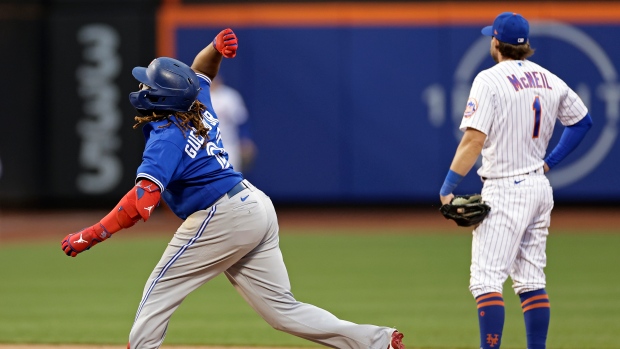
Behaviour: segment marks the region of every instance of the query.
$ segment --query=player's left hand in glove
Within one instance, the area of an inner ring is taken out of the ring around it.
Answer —
[[[221,31],[213,40],[213,47],[222,54],[225,58],[235,58],[238,47],[238,40],[234,32],[229,28],[228,28]]]
[[[67,256],[75,257],[82,252],[109,238],[112,234],[106,232],[103,228],[98,232],[91,226],[76,233],[68,234],[61,242],[63,250]]]
[[[469,226],[476,225],[483,221],[490,211],[490,206],[483,202],[480,194],[473,194],[471,195],[457,195],[447,204],[445,204],[440,207],[440,211],[445,218],[454,220],[458,226],[468,227]]]

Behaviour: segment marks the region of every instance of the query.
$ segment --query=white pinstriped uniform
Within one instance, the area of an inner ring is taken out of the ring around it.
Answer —
[[[546,244],[553,201],[552,188],[543,173],[544,157],[557,119],[565,126],[574,125],[587,114],[587,109],[579,97],[558,77],[544,68],[530,61],[517,61],[511,60],[501,62],[490,68],[479,73],[473,83],[460,129],[474,128],[487,135],[482,151],[482,165],[477,172],[483,179],[482,197],[491,207],[491,211],[487,217],[473,232],[470,290],[474,297],[491,292],[502,292],[502,287],[509,275],[513,281],[513,287],[516,294],[545,288]]]
[[[228,160],[235,170],[239,172],[243,172],[242,164],[241,145],[241,140],[238,130],[239,126],[248,121],[248,112],[241,94],[236,90],[226,85],[220,84],[215,88],[211,88],[211,100],[218,117],[221,134],[226,146],[226,151],[228,154]]]

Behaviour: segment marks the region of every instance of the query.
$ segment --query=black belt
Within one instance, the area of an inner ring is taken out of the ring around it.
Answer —
[[[234,187],[227,192],[227,196],[230,198],[231,198],[237,194],[245,189],[249,188],[248,187],[244,182],[245,181],[240,181],[242,182],[237,183]]]

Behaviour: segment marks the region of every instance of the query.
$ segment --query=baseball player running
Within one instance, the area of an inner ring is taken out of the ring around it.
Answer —
[[[477,173],[483,180],[482,199],[492,207],[489,215],[473,231],[470,290],[477,302],[480,336],[480,348],[500,348],[505,314],[502,292],[504,282],[511,276],[514,291],[520,298],[525,321],[528,349],[545,349],[550,316],[549,298],[545,289],[546,243],[553,201],[552,188],[544,173],[550,170],[576,148],[592,125],[592,120],[583,102],[560,78],[537,64],[526,59],[534,53],[528,42],[529,25],[526,19],[517,13],[506,12],[497,16],[492,26],[483,28],[481,33],[491,37],[490,54],[497,64],[479,73],[474,80],[460,127],[464,133],[440,192],[441,204],[449,203],[454,196],[453,192],[463,177],[470,171],[481,153],[482,164]],[[557,118],[565,127],[559,144],[545,157],[545,153]]]
[[[404,349],[403,335],[393,328],[357,324],[339,319],[327,311],[298,301],[293,296],[287,272],[279,246],[277,217],[270,198],[246,180],[230,164],[220,134],[217,117],[213,110],[209,90],[211,82],[218,72],[223,57],[235,58],[238,45],[236,36],[231,29],[224,29],[196,56],[191,68],[178,60],[162,57],[153,60],[147,68],[135,67],[132,74],[140,83],[140,91],[130,93],[130,101],[139,113],[135,127],[142,125],[146,141],[142,164],[137,168],[136,184],[101,221],[77,233],[67,235],[62,241],[62,248],[67,255],[74,257],[109,238],[121,229],[131,227],[142,218],[146,222],[162,197],[176,215],[184,219],[146,283],[130,334],[128,348],[146,349],[159,348],[164,340],[170,317],[188,294],[223,272],[244,299],[274,328],[332,348],[379,349]]]

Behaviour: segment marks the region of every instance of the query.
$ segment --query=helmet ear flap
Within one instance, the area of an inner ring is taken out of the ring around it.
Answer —
[[[145,103],[149,100],[144,97],[146,96],[141,96],[141,94],[145,91],[139,91],[135,92],[131,92],[129,95],[130,102],[134,108],[138,110],[143,109],[149,109],[147,103]]]

